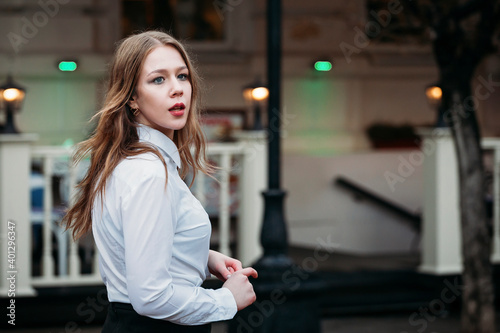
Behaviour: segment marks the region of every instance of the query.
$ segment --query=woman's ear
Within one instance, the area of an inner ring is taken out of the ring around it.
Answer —
[[[127,104],[128,104],[128,106],[132,109],[138,109],[138,107],[135,94],[129,99],[129,100]]]

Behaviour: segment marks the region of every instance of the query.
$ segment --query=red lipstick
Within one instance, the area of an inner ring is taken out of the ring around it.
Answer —
[[[175,103],[168,111],[174,116],[181,116],[184,114],[185,106],[183,103]]]

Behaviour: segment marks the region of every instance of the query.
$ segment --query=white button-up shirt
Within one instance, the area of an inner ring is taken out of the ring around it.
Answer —
[[[108,180],[102,204],[100,198],[96,199],[92,215],[92,230],[99,253],[101,276],[106,286],[110,302],[130,303],[139,314],[157,319],[162,319],[185,325],[199,325],[211,322],[230,319],[235,315],[237,308],[233,295],[226,287],[215,290],[201,288],[201,284],[210,274],[207,267],[211,226],[208,216],[200,203],[192,194],[177,172],[181,162],[176,145],[161,132],[142,125],[138,129],[139,140],[158,149],[167,163],[168,179],[162,162],[156,155],[149,153],[127,158],[119,163]]]

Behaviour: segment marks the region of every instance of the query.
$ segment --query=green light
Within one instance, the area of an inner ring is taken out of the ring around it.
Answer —
[[[64,71],[75,71],[77,68],[77,63],[74,61],[61,61],[59,64],[59,70]]]
[[[314,65],[315,70],[320,71],[330,71],[332,68],[332,63],[328,61],[316,61]]]

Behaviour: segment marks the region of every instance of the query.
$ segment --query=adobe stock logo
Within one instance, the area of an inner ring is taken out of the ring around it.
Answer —
[[[30,21],[25,15],[20,19],[22,23],[21,34],[10,32],[6,35],[12,47],[17,54],[23,45],[28,44],[30,40],[34,38],[38,33],[40,28],[42,28],[48,24],[50,18],[52,18],[58,14],[61,5],[67,4],[71,0],[39,0],[38,3],[40,9],[33,14]]]
[[[358,27],[354,27],[355,34],[353,39],[354,45],[344,42],[342,42],[339,46],[348,64],[352,62],[351,56],[354,54],[358,54],[370,44],[372,38],[377,37],[390,23],[392,21],[393,15],[399,15],[404,9],[399,0],[390,0],[387,4],[387,10],[381,10],[378,12],[373,11],[375,10],[370,11],[370,16],[374,18],[367,22],[364,27],[364,32]]]
[[[456,299],[461,297],[462,293],[465,289],[465,285],[461,284],[457,276],[453,282],[444,279],[445,288],[442,289],[439,298],[432,299],[425,307],[419,307],[418,312],[416,311],[411,314],[408,319],[409,326],[416,327],[417,333],[424,333],[428,326],[429,322],[433,322],[442,314],[446,311],[446,306],[456,301]],[[406,330],[399,333],[409,333]]]

